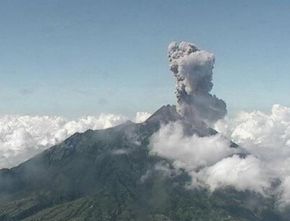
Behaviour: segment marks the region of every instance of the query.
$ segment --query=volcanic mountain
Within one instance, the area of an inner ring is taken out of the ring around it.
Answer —
[[[126,221],[185,221],[194,220],[207,221],[211,220],[252,221],[272,221],[287,220],[273,208],[273,200],[248,191],[239,192],[231,188],[210,192],[205,188],[191,189],[186,187],[192,180],[184,169],[175,169],[171,161],[150,153],[150,137],[163,125],[175,121],[183,121],[182,117],[176,112],[175,106],[166,105],[162,107],[143,123],[134,123],[129,121],[118,126],[102,130],[89,130],[83,133],[76,133],[61,143],[50,148],[38,155],[14,168],[0,170],[0,220],[7,221],[22,220],[61,221],[59,220]],[[193,125],[184,123],[184,130],[189,134],[197,134],[201,136],[210,136],[217,132],[207,127],[197,127]]]

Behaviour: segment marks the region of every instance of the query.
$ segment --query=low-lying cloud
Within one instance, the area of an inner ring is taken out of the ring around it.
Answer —
[[[229,186],[231,186],[240,191],[250,190],[264,195],[271,186],[271,178],[264,169],[263,164],[260,160],[252,155],[247,156],[244,158],[242,158],[237,155],[233,155],[232,157],[228,157],[216,162],[213,166],[206,168],[202,172],[202,177],[205,182],[209,186],[212,191],[218,188],[223,188]]]
[[[280,203],[290,203],[290,108],[277,104],[272,107],[271,111],[267,113],[260,111],[246,112],[242,112],[232,119],[226,119],[216,122],[215,129],[245,148],[250,153],[258,158],[264,165],[264,170],[271,174],[272,177],[277,178],[281,181],[281,185],[279,187]]]
[[[219,134],[213,136],[205,137],[200,137],[194,134],[193,136],[185,136],[183,132],[183,128],[180,122],[174,122],[176,123],[171,123],[164,126],[156,133],[152,136],[151,141],[153,145],[152,152],[154,152],[161,156],[171,159],[173,159],[176,166],[185,168],[189,171],[198,169],[199,168],[212,165],[216,162],[222,159],[227,156],[231,155],[237,151],[229,147],[231,142],[223,136]]]
[[[180,123],[172,123],[164,126],[156,133],[151,137],[151,153],[159,155],[172,160],[175,167],[184,169],[192,176],[192,182],[191,186],[195,188],[201,186],[206,187],[213,191],[219,188],[232,187],[240,191],[248,190],[268,196],[276,196],[278,205],[283,206],[290,205],[290,108],[279,105],[273,105],[271,112],[267,113],[259,111],[247,112],[242,112],[231,119],[228,118],[217,122],[214,127],[220,133],[213,136],[199,137],[197,135],[185,136]],[[231,149],[229,140],[236,142],[240,147]]]
[[[0,168],[12,167],[28,159],[38,153],[56,144],[61,142],[76,132],[83,132],[89,129],[94,129],[92,130],[108,128],[119,124],[129,120],[129,118],[121,115],[109,114],[101,114],[97,116],[88,116],[80,118],[76,120],[68,120],[62,117],[54,116],[26,116],[8,115],[0,117]],[[146,112],[137,112],[136,117],[132,120],[136,122],[143,122],[151,115]]]

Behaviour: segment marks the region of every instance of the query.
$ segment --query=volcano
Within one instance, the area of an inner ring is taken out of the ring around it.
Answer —
[[[14,168],[0,170],[0,220],[6,221],[25,220],[49,220],[53,221],[68,220],[117,221],[181,221],[196,220],[207,221],[211,220],[254,221],[286,221],[285,217],[274,209],[273,200],[248,191],[239,192],[231,188],[210,192],[205,188],[192,189],[186,188],[192,180],[185,170],[175,169],[171,161],[150,153],[150,137],[163,125],[176,121],[184,121],[176,110],[175,106],[168,105],[162,107],[143,123],[134,123],[129,121],[118,126],[102,130],[89,130],[83,133],[76,133],[63,142],[48,149],[36,156]],[[184,130],[189,134],[195,133],[201,136],[211,136],[217,132],[205,126],[201,128],[183,122]],[[238,148],[236,144],[232,146]]]

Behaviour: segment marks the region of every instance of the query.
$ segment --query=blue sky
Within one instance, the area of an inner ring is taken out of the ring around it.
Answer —
[[[290,82],[290,1],[269,1],[227,1],[151,0],[125,0],[119,1],[103,0],[51,0],[47,1],[31,0],[2,0],[0,6],[0,114],[36,114],[61,115],[69,117],[106,112],[131,115],[137,111],[147,111],[152,112],[164,104],[175,103],[174,87],[175,82],[168,68],[167,55],[167,45],[173,40],[183,40],[192,42],[216,55],[216,63],[214,71],[214,86],[213,93],[226,101],[230,114],[240,110],[268,110],[275,103],[289,106]]]

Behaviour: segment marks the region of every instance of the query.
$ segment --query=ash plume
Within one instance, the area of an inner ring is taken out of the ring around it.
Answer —
[[[186,42],[171,42],[168,47],[168,54],[170,65],[170,69],[173,73],[176,80],[177,111],[182,115],[185,120],[194,123],[204,123],[211,124],[224,117],[227,112],[225,102],[210,93],[213,86],[212,80],[213,72],[212,72],[214,65],[215,58],[213,54],[203,50],[201,50],[193,44]]]
[[[185,42],[172,42],[168,48],[168,55],[171,69],[176,79],[177,110],[184,120],[173,122],[162,126],[150,139],[150,152],[171,160],[175,168],[185,169],[192,178],[191,188],[205,187],[212,191],[225,188],[232,187],[239,191],[250,191],[273,199],[276,207],[280,210],[290,209],[290,141],[290,108],[280,105],[273,105],[271,113],[267,113],[259,111],[247,112],[242,112],[235,118],[224,118],[227,112],[225,102],[210,93],[213,86],[212,80],[214,63],[214,54],[199,49],[192,44]],[[184,121],[188,122],[200,129],[204,126],[213,127],[218,133],[206,136],[185,133],[184,126]],[[240,145],[236,148],[231,147],[229,139]]]

